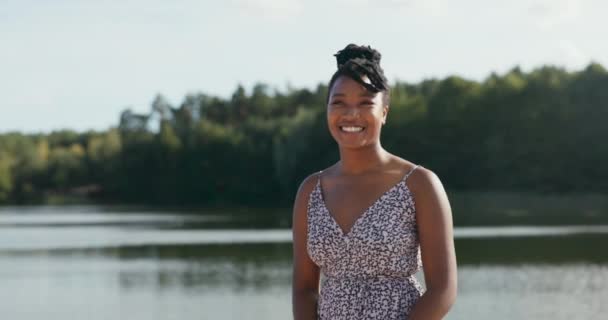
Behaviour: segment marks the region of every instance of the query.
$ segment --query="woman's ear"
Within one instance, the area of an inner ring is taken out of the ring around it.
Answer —
[[[383,108],[382,122],[383,126],[386,122],[386,120],[388,112],[389,106],[387,105],[386,104]]]

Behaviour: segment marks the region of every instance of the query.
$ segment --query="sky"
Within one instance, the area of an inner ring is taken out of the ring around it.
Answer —
[[[608,0],[519,0],[501,1],[459,0],[224,0],[220,1],[194,0],[104,0],[0,0],[0,133],[14,130],[30,133],[64,129],[85,130],[103,130],[117,125],[121,111],[127,108],[143,113],[149,111],[151,102],[157,94],[162,94],[174,105],[179,105],[187,94],[200,92],[228,98],[240,83],[248,90],[258,82],[283,91],[289,86],[299,88],[314,88],[321,82],[326,83],[336,67],[333,54],[350,43],[370,45],[382,53],[382,65],[389,80],[414,82],[453,75],[481,81],[492,72],[504,73],[516,66],[528,71],[543,65],[556,65],[572,71],[580,70],[593,61],[608,67],[608,42],[603,40],[608,27]]]

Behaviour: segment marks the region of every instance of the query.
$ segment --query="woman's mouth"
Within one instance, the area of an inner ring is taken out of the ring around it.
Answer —
[[[360,132],[364,130],[364,127],[356,126],[341,126],[339,127],[341,131],[351,133],[355,133]]]

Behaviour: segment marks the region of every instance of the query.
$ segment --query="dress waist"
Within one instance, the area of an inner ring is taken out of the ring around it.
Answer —
[[[392,291],[399,292],[414,292],[418,295],[423,292],[423,288],[417,280],[414,275],[345,275],[335,276],[329,275],[324,275],[323,284],[321,290],[322,295],[327,293],[326,289],[333,293],[333,289],[327,288],[340,288],[347,287],[355,293],[357,298],[363,298],[374,292],[388,292]]]
[[[415,280],[414,274],[406,275],[384,275],[380,274],[376,275],[328,275],[324,274],[325,279],[329,280],[340,281],[359,281],[363,282],[376,281],[410,281]]]

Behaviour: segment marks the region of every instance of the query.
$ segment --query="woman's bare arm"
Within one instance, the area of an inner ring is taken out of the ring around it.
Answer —
[[[295,320],[317,320],[317,299],[319,288],[319,268],[310,258],[307,252],[306,241],[307,243],[307,209],[309,196],[318,178],[317,173],[305,179],[299,187],[294,204],[293,211],[292,229],[293,237],[293,268],[292,291],[292,299],[293,315]]]
[[[422,260],[425,280],[427,290],[417,302],[409,316],[409,320],[427,320],[442,319],[447,313],[455,301],[457,290],[457,274],[456,257],[453,238],[453,224],[451,208],[444,187],[436,174],[425,168],[421,168],[412,175],[408,184],[415,186],[413,189]]]

